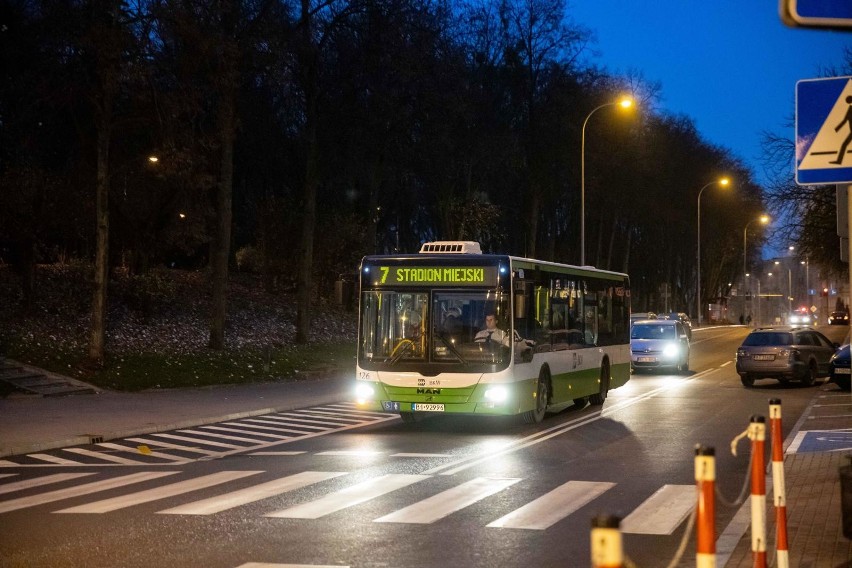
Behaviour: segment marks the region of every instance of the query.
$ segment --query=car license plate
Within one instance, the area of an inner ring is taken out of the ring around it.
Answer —
[[[656,362],[656,359],[653,357],[638,357],[638,362],[643,363],[651,363]]]
[[[412,403],[412,411],[438,412],[444,412],[444,404],[426,403]]]
[[[852,369],[848,368],[844,368],[840,367],[842,368],[835,368],[834,371],[835,374],[852,374]]]
[[[769,354],[765,354],[767,355],[755,355],[754,354],[753,359],[757,361],[774,361],[775,359],[775,355]]]

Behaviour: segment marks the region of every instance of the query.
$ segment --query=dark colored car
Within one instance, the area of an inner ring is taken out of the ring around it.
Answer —
[[[658,319],[667,319],[680,321],[682,323],[688,337],[691,342],[692,336],[692,326],[691,321],[689,317],[686,313],[678,312],[670,312],[668,313],[664,313],[657,316]]]
[[[797,380],[808,386],[813,385],[816,378],[830,375],[829,362],[839,345],[832,342],[822,334],[809,328],[776,327],[778,328],[759,328],[753,331],[746,337],[736,353],[736,369],[745,387],[752,387],[756,379],[773,378],[784,384],[792,380]]]
[[[832,311],[828,318],[828,323],[831,325],[849,325],[849,316],[848,312],[844,311]]]
[[[830,369],[829,382],[836,383],[843,391],[850,391],[850,379],[852,379],[852,365],[850,365],[850,345],[848,344],[841,347],[832,357],[830,361]]]

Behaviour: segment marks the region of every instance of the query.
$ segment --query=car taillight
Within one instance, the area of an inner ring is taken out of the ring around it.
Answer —
[[[799,360],[799,355],[800,355],[799,351],[794,349],[790,349],[789,352],[789,360],[791,361],[795,361]]]
[[[748,352],[744,349],[738,349],[736,354],[737,358],[747,358],[748,356]]]

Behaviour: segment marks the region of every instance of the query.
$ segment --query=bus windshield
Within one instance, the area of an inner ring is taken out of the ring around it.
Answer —
[[[470,370],[469,366],[488,364],[490,369],[507,366],[511,359],[512,337],[508,295],[495,290],[421,291],[383,289],[364,292],[361,304],[361,319],[359,359],[375,368],[420,366],[432,363],[461,365]]]

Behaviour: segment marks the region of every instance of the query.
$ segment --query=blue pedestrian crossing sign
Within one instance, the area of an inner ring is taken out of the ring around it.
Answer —
[[[796,182],[801,185],[852,183],[852,77],[836,77],[838,78],[803,80],[796,84]]]

